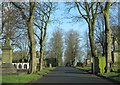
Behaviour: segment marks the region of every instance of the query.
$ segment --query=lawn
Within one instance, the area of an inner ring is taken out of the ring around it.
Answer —
[[[109,73],[101,73],[103,74],[100,73],[99,75],[109,78],[113,80],[119,81],[120,83],[120,73],[115,72],[111,72]]]
[[[3,76],[2,79],[2,83],[27,83],[34,79],[36,79],[42,75],[34,74],[26,74],[24,75],[18,75],[20,76],[15,75],[11,75]]]
[[[2,83],[28,83],[35,79],[36,79],[40,77],[47,72],[49,72],[49,70],[51,70],[56,69],[54,67],[52,68],[46,68],[41,71],[39,71],[35,74],[31,74],[17,75],[10,75],[2,76]]]
[[[91,70],[91,69],[90,65],[89,67],[87,66],[85,67],[76,67],[74,68],[85,70]]]
[[[100,76],[105,76],[103,77],[109,78],[113,80],[118,81],[120,82],[120,73],[115,72],[111,72],[109,73],[99,73]],[[91,70],[91,67],[76,67],[74,68],[85,70]]]

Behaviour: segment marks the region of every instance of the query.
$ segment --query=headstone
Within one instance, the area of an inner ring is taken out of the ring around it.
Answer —
[[[2,49],[2,73],[3,75],[6,74],[10,74],[18,72],[17,71],[13,65],[12,64],[12,56],[13,48],[10,46],[3,46]]]
[[[100,72],[99,65],[99,61],[98,57],[92,57],[91,61],[92,65],[91,64],[92,68],[92,73],[95,74],[99,73]]]
[[[52,64],[49,64],[50,69],[52,66]]]
[[[115,51],[114,53],[113,51],[113,57],[114,63],[112,65],[112,70],[115,71],[120,71],[120,52],[119,51]]]
[[[115,45],[113,53],[113,58],[112,71],[120,71],[120,49],[119,45],[120,47],[119,42],[115,41],[114,42],[114,47]]]

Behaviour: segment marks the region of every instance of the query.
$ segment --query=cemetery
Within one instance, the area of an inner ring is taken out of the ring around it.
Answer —
[[[33,85],[31,84],[52,83],[83,83],[102,83],[106,83],[116,85],[120,84],[120,32],[119,19],[118,21],[119,15],[118,9],[120,4],[117,2],[100,2],[98,1],[94,2],[93,0],[89,1],[83,0],[83,2],[79,1],[58,2],[50,1],[36,1],[28,0],[26,4],[24,1],[21,4],[18,0],[18,3],[14,2],[4,2],[0,3],[1,8],[0,12],[2,16],[0,19],[1,26],[0,31],[0,84],[23,84],[27,85],[28,84]]]

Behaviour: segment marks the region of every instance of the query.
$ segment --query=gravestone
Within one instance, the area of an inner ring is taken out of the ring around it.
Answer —
[[[13,65],[12,64],[12,58],[13,48],[12,47],[7,45],[8,46],[3,46],[2,49],[2,72],[3,76],[5,74],[10,74],[17,73],[17,71]]]
[[[52,66],[52,64],[49,64],[50,69]]]
[[[113,61],[114,63],[112,65],[112,70],[115,71],[120,71],[120,55],[119,42],[115,41],[114,40],[114,45],[115,47],[113,53]]]
[[[99,61],[98,57],[92,57],[91,61],[92,65],[91,64],[92,68],[92,73],[95,74],[99,73],[100,72],[99,65]]]

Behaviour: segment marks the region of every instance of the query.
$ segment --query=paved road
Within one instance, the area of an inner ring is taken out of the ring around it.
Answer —
[[[104,79],[102,79],[94,75],[90,74],[86,72],[81,71],[77,69],[70,67],[57,67],[56,69],[43,76],[43,77],[35,81],[34,83],[113,83],[109,81],[108,81]]]

